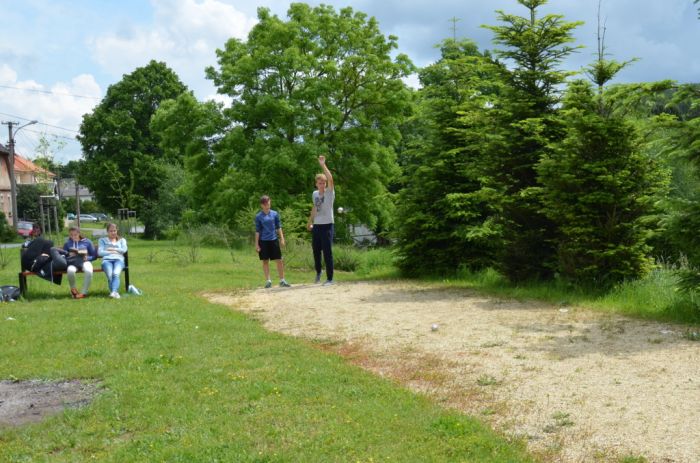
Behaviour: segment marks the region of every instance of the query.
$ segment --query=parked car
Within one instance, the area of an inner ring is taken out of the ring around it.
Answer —
[[[95,216],[88,214],[80,214],[79,217],[79,221],[82,223],[97,222],[98,220]]]
[[[103,222],[110,220],[110,217],[106,214],[99,212],[98,212],[90,214],[92,215],[98,219],[98,221]]]
[[[20,221],[17,225],[17,233],[21,236],[27,238],[31,236],[34,225],[32,222],[24,221]]]
[[[68,221],[69,220],[74,220],[76,219],[76,215],[73,213],[68,213],[66,217]]]

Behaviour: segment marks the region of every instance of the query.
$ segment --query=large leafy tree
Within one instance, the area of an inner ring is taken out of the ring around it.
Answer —
[[[405,55],[390,56],[397,46],[397,37],[382,35],[376,20],[346,7],[337,12],[329,6],[312,7],[296,2],[288,10],[288,20],[284,21],[263,8],[258,9],[258,22],[245,41],[230,39],[223,50],[218,50],[218,68],[207,68],[207,74],[218,87],[220,93],[230,96],[233,104],[223,112],[230,127],[212,150],[199,152],[193,185],[207,183],[214,192],[208,199],[220,218],[231,217],[253,203],[253,199],[262,193],[271,194],[279,206],[309,203],[307,196],[313,187],[313,174],[318,170],[317,155],[325,153],[336,180],[338,202],[350,210],[351,218],[373,225],[384,218],[392,208],[384,186],[397,171],[394,148],[400,137],[397,127],[410,105],[409,92],[401,79],[412,71],[412,65]]]
[[[188,216],[198,215],[200,220],[206,218],[224,221],[225,214],[215,217],[221,211],[213,206],[217,191],[216,186],[225,174],[227,167],[222,165],[216,151],[227,128],[227,122],[221,110],[221,104],[211,101],[199,102],[190,92],[182,94],[175,99],[164,102],[154,116],[151,123],[151,130],[160,138],[160,145],[168,158],[184,159],[184,173],[179,184],[173,184],[175,191],[169,194],[170,202],[180,197],[183,201],[177,209],[189,209]],[[169,217],[174,221],[178,216],[168,212]]]
[[[94,192],[96,200],[109,210],[114,211],[118,208],[127,208],[141,211],[147,202],[157,202],[160,187],[166,177],[164,163],[182,164],[182,159],[177,152],[161,150],[157,136],[151,132],[150,125],[152,117],[164,101],[176,98],[187,90],[178,77],[165,63],[152,61],[147,66],[139,68],[108,88],[106,95],[93,112],[84,116],[78,138],[82,144],[85,161],[81,168],[80,181]],[[147,214],[141,214],[146,226],[146,235],[158,234]]]
[[[555,224],[542,212],[541,202],[536,189],[538,185],[536,167],[540,159],[547,153],[550,141],[560,138],[562,129],[557,113],[561,89],[570,73],[560,70],[561,61],[578,48],[568,44],[573,41],[572,32],[580,23],[564,21],[563,16],[551,14],[538,17],[538,8],[547,3],[547,0],[517,0],[529,11],[526,17],[497,12],[502,25],[486,27],[494,32],[494,41],[500,48],[493,53],[507,64],[501,77],[507,82],[493,108],[495,124],[493,132],[500,134],[501,144],[494,144],[487,155],[492,189],[503,192],[501,221],[504,243],[499,261],[501,270],[513,281],[552,277],[555,265]]]
[[[478,268],[492,265],[495,251],[500,243],[498,229],[492,219],[498,210],[497,193],[484,186],[482,179],[484,172],[481,164],[484,147],[489,145],[490,112],[485,110],[489,101],[498,91],[498,68],[469,41],[445,40],[441,46],[442,58],[435,63],[421,70],[420,77],[422,87],[418,94],[418,109],[415,116],[406,125],[407,137],[401,159],[404,175],[398,203],[398,237],[399,265],[402,271],[410,274],[453,272],[461,267]]]

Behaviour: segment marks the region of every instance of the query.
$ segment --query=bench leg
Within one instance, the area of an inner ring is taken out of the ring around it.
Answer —
[[[21,271],[19,274],[19,285],[21,296],[26,299],[27,286],[27,282],[26,275],[24,275]]]

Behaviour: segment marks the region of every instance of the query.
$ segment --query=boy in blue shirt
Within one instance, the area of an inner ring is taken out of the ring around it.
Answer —
[[[265,288],[269,288],[273,285],[270,276],[269,260],[277,261],[276,262],[281,287],[288,287],[292,286],[284,279],[284,265],[280,246],[285,247],[285,241],[281,225],[280,217],[277,211],[271,209],[271,200],[269,196],[265,195],[260,198],[261,211],[256,214],[255,221],[256,232],[255,235],[255,242],[256,250],[262,263],[263,271],[266,279]]]

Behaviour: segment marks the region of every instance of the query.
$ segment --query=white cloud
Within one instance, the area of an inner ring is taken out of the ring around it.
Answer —
[[[232,37],[244,39],[257,20],[218,0],[182,0],[175,2],[163,0],[152,0],[154,11],[154,23],[149,27],[138,27],[126,26],[124,30],[117,32],[111,32],[93,39],[90,44],[97,62],[110,73],[116,77],[132,72],[136,68],[146,65],[151,59],[163,61],[177,73],[186,85],[201,97],[213,91],[213,86],[203,79],[205,67],[216,63],[215,49],[224,47],[226,41]]]
[[[60,143],[66,146],[54,153],[56,161],[62,162],[79,158],[81,154],[79,143],[75,140],[83,115],[90,112],[99,101],[102,92],[94,77],[88,74],[82,74],[73,78],[68,82],[57,82],[48,87],[32,80],[18,80],[17,72],[6,65],[1,65],[0,73],[0,100],[3,104],[2,121],[11,120],[23,124],[31,120],[38,120],[39,124],[26,127],[17,133],[15,137],[17,153],[33,159],[41,135],[45,134],[51,141],[56,134]],[[3,144],[7,143],[8,133],[4,132],[0,138]]]
[[[10,83],[14,83],[17,78],[17,73],[11,68],[8,65],[4,64],[0,66],[0,84],[4,85],[8,85]]]

